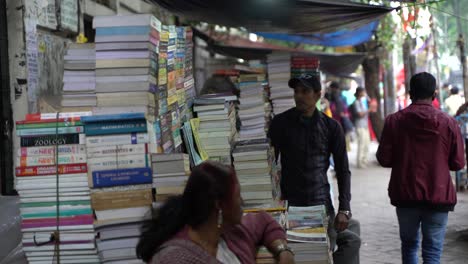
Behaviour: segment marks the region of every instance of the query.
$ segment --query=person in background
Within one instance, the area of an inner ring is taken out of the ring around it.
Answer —
[[[240,186],[233,168],[214,162],[205,162],[193,169],[183,194],[169,199],[158,211],[155,219],[151,220],[145,224],[137,248],[137,256],[147,263],[170,264],[204,264],[208,263],[255,264],[257,247],[261,245],[265,245],[281,264],[294,263],[294,256],[287,244],[285,231],[269,214],[262,212],[243,216],[241,205]]]
[[[337,82],[331,82],[329,86],[330,92],[329,99],[330,97],[330,106],[332,113],[332,118],[336,120],[341,125],[343,129],[345,134],[346,146],[347,151],[351,151],[350,150],[351,133],[354,131],[354,127],[352,123],[345,98],[342,95],[341,90]]]
[[[357,163],[357,167],[363,169],[367,168],[368,163],[368,159],[370,140],[370,136],[368,124],[369,124],[368,117],[368,106],[366,93],[364,88],[358,87],[355,92],[356,102],[352,105],[355,107],[357,118],[356,116],[355,124],[357,135],[358,142]]]
[[[333,255],[335,264],[352,264],[359,263],[360,235],[360,223],[352,218],[350,203],[351,197],[351,175],[349,168],[345,139],[343,131],[339,123],[316,109],[316,104],[321,96],[321,85],[319,77],[314,75],[304,74],[296,78],[291,79],[288,84],[290,88],[294,89],[294,98],[297,106],[277,115],[271,122],[268,135],[275,150],[275,157],[277,161],[280,156],[281,164],[281,179],[280,183],[283,199],[288,201],[290,206],[302,206],[325,205],[330,221],[328,233],[331,240],[331,249],[335,244],[339,247]],[[339,198],[339,207],[337,213],[333,206],[327,174],[329,168],[331,153],[334,160],[336,177],[338,182]]]
[[[449,115],[454,116],[459,108],[463,105],[465,101],[459,93],[459,91],[458,87],[454,86],[450,91],[450,95],[445,101],[446,108]]]
[[[445,100],[449,97],[450,93],[451,85],[448,83],[444,83],[442,87],[442,101],[445,102]]]
[[[440,263],[449,211],[453,211],[456,201],[456,194],[449,171],[461,169],[465,166],[463,141],[460,130],[455,119],[430,105],[435,96],[436,80],[431,74],[424,72],[413,76],[410,81],[410,93],[412,104],[407,108],[387,117],[385,123],[377,155],[378,162],[384,167],[392,168],[388,191],[391,202],[395,207],[399,224],[403,264],[417,264],[420,233],[422,233],[422,256],[424,263]]]

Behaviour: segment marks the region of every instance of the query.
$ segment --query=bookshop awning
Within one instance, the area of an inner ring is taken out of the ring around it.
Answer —
[[[188,20],[199,21],[231,27],[244,27],[253,32],[268,32],[298,34],[330,33],[342,30],[356,29],[366,25],[382,17],[395,9],[390,7],[354,3],[336,0],[277,0],[273,1],[257,0],[242,0],[230,1],[208,0],[150,0],[167,10]]]
[[[378,26],[379,21],[375,20],[368,24],[355,29],[345,29],[330,33],[321,33],[306,35],[298,35],[279,33],[273,33],[263,32],[255,33],[265,38],[281,40],[286,41],[306,44],[326,46],[336,47],[345,46],[354,46],[370,40]]]
[[[309,52],[299,49],[288,48],[271,44],[259,42],[253,42],[247,39],[234,36],[230,37],[226,37],[208,34],[197,29],[193,28],[194,35],[201,38],[206,41],[208,50],[215,52],[219,54],[248,60],[259,59],[265,59],[267,55],[274,51],[281,51],[295,53],[306,53],[317,57],[320,61],[320,70],[328,74],[343,77],[348,77],[351,73],[355,72],[357,68],[362,62],[366,56],[366,53],[333,53]]]

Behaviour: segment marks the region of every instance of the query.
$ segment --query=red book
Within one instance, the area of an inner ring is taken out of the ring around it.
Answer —
[[[46,119],[30,120],[28,119],[20,121],[16,121],[17,126],[18,125],[25,124],[33,124],[44,123],[69,122],[73,122],[80,121],[80,117],[72,117],[68,118],[50,119]]]
[[[79,215],[81,216],[76,216],[64,218],[60,218],[59,225],[62,226],[85,225],[92,225],[94,220],[93,215]],[[21,226],[22,229],[35,228],[48,227],[57,225],[57,221],[56,218],[45,218],[41,219],[27,219],[22,221]]]
[[[50,165],[48,166],[40,166],[20,167],[16,167],[16,177],[36,176],[51,175],[55,175],[57,170],[55,165]],[[79,164],[63,164],[58,166],[58,174],[66,174],[87,173],[87,163],[81,163]]]

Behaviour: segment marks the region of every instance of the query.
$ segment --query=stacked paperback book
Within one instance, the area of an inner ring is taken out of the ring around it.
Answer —
[[[231,148],[237,134],[236,123],[236,111],[234,101],[227,101],[238,99],[234,96],[224,96],[213,94],[211,95],[205,95],[195,99],[193,109],[197,114],[199,121],[198,136],[200,140],[201,148],[205,150],[210,160],[214,160],[225,164],[232,165],[231,154]]]
[[[270,90],[270,98],[272,102],[273,106],[273,111],[275,115],[279,114],[295,106],[294,97],[294,90],[288,87],[288,82],[290,78],[291,64],[291,57],[289,53],[273,53],[268,56],[268,79]]]
[[[328,222],[325,206],[321,205],[320,206],[300,207],[294,207],[290,206],[288,209],[287,224],[287,235],[288,245],[292,248],[295,253],[295,259],[296,263],[305,264],[328,264],[332,263],[331,253],[329,250],[329,239],[327,234]]]
[[[124,114],[91,116],[82,118],[86,136],[89,187],[91,187],[91,204],[97,220],[98,233],[116,229],[120,226],[133,229],[142,221],[151,216],[151,208],[153,200],[152,185],[152,175],[148,153],[148,144],[147,124],[144,113],[129,113]],[[115,234],[108,237],[100,238],[97,243],[98,250],[101,261],[105,262],[112,261],[136,261],[135,248],[137,244],[139,233],[121,236],[117,230]]]
[[[262,204],[271,203],[274,199],[272,190],[271,169],[271,161],[272,157],[269,142],[266,138],[261,139],[241,141],[236,142],[233,153],[234,165],[241,187],[241,192],[246,208],[256,208]]]
[[[62,114],[58,116],[54,114],[27,114],[26,120],[17,122],[16,131],[19,137],[21,146],[18,150],[16,161],[17,190],[20,196],[20,209],[22,220],[21,227],[23,234],[23,248],[30,263],[50,263],[59,258],[61,263],[99,263],[95,243],[95,236],[93,224],[93,215],[87,178],[87,161],[85,141],[82,124],[79,115],[90,113]],[[49,238],[56,231],[60,232],[60,241],[58,245]]]
[[[165,201],[169,196],[182,194],[189,176],[190,174],[190,162],[188,154],[178,153],[173,154],[152,154],[151,158],[153,173],[153,186],[156,190],[156,203],[159,204]]]
[[[159,43],[161,24],[153,15],[125,15],[123,16],[99,16],[94,18],[93,25],[96,31],[96,89],[98,110],[105,113],[105,107],[122,107],[127,108],[144,107],[148,120],[154,120],[158,113],[159,106],[165,104],[158,101],[159,89],[157,85]],[[124,112],[135,112],[126,108]]]
[[[64,64],[63,89],[60,105],[63,107],[95,107],[97,102],[96,100],[95,87],[95,49],[94,44],[73,44],[75,43],[69,45],[66,55],[64,56],[65,66]]]
[[[266,131],[269,120],[269,99],[265,93],[265,90],[263,85],[266,81],[266,77],[265,74],[241,74],[239,79],[240,81],[239,85],[240,95],[239,100],[238,113],[241,123],[241,124],[238,140],[245,140],[266,138]]]

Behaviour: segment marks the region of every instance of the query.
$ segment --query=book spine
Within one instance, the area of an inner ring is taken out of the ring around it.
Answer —
[[[59,134],[64,134],[81,133],[84,131],[83,126],[75,126],[71,127],[65,127],[51,128],[47,128],[27,129],[17,130],[17,136],[30,136],[49,135],[55,135],[56,131]]]
[[[147,131],[146,120],[142,120],[141,122],[127,123],[115,123],[117,122],[109,123],[102,123],[90,124],[85,126],[85,134],[90,136],[101,135],[113,134],[136,133],[143,133]]]
[[[108,145],[122,145],[135,144],[148,143],[149,139],[147,133],[133,133],[129,134],[116,135],[96,136],[91,136],[86,138],[86,143],[87,147],[94,147]]]
[[[120,185],[144,184],[148,183],[152,183],[152,174],[150,168],[134,168],[132,169],[126,169],[110,170],[94,172],[92,174],[92,184],[94,188],[104,187],[108,187]]]
[[[111,156],[120,155],[127,154],[125,155],[136,154],[147,154],[148,152],[148,148],[147,144],[137,144],[133,145],[117,145],[113,146],[91,147],[86,149],[88,158],[93,158],[105,156]]]
[[[72,121],[60,122],[38,122],[32,123],[34,122],[23,123],[19,123],[17,122],[16,128],[17,130],[28,129],[50,128],[62,127],[81,126],[83,124],[79,121],[70,120]]]
[[[54,156],[55,154],[55,146],[47,146],[45,147],[22,147],[18,149],[18,156],[22,157],[39,156]],[[77,154],[85,154],[86,152],[86,146],[84,145],[60,145],[62,146],[58,146],[58,150],[59,156],[65,154],[70,154],[68,155]]]
[[[85,138],[84,134],[63,134],[59,135],[55,135],[37,136],[25,137],[21,137],[20,142],[21,147],[25,147],[46,146],[60,145],[77,144],[85,144]]]
[[[30,167],[16,167],[16,176],[36,176],[51,175],[55,175],[57,170],[56,166],[34,166]],[[58,166],[58,170],[59,174],[68,174],[87,173],[87,163],[82,163],[80,164],[66,164]]]
[[[149,167],[149,162],[148,155],[133,155],[115,156],[113,157],[111,156],[99,158],[95,158],[88,161],[90,176],[92,172],[104,170],[121,169],[138,168],[143,167]]]
[[[50,156],[46,157],[42,156],[36,156],[32,157],[17,157],[16,161],[18,165],[22,167],[31,166],[40,166],[55,165],[56,163],[56,157],[54,156]],[[58,164],[71,164],[82,163],[86,162],[87,158],[86,159],[86,154],[80,154],[76,155],[66,155],[58,156]]]
[[[25,116],[26,121],[32,121],[51,120],[56,120],[58,114],[54,113],[35,113],[33,114],[26,114],[26,118]],[[73,112],[59,113],[59,119],[74,118],[78,118],[82,116],[88,116],[92,115],[92,112],[88,111],[86,112]]]
[[[118,209],[134,207],[146,206],[150,206],[153,200],[152,197],[152,189],[145,189],[143,190],[136,190],[113,192],[104,192],[92,193],[91,196],[92,208],[95,210],[103,210]]]

